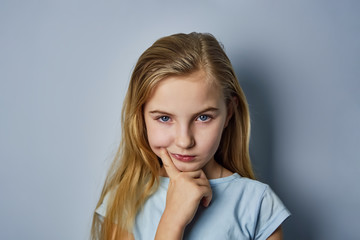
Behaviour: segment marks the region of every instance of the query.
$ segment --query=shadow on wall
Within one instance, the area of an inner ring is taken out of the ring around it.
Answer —
[[[290,194],[296,194],[296,190],[291,188],[285,189],[281,189],[276,183],[275,164],[279,162],[274,160],[274,148],[276,144],[276,139],[274,135],[276,118],[275,113],[276,107],[271,96],[274,96],[275,86],[271,87],[272,78],[265,65],[257,61],[244,61],[244,59],[234,59],[232,62],[240,84],[247,98],[249,106],[251,118],[251,127],[250,154],[256,178],[262,182],[269,184],[273,190],[277,193],[286,206],[293,215],[283,223],[284,239],[301,240],[315,240],[312,221],[308,206],[302,200],[300,195],[297,202],[291,202],[286,199],[294,199],[293,197],[287,198]]]
[[[268,89],[265,86],[267,75],[262,73],[263,69],[260,68],[262,67],[240,64],[234,66],[240,84],[245,94],[248,101],[250,111],[251,125],[250,154],[254,171],[257,179],[272,186],[274,178],[273,174],[274,160],[273,152],[274,148],[273,144],[274,142],[274,116],[273,105],[270,100]]]

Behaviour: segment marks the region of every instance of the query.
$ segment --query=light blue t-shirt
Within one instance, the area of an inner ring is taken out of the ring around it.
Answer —
[[[230,176],[222,178],[209,180],[212,190],[213,197],[210,205],[206,208],[200,204],[197,212],[191,223],[186,227],[183,239],[195,240],[202,239],[211,240],[242,239],[246,240],[254,239],[258,240],[267,239],[280,225],[290,214],[286,208],[268,185],[262,183],[257,181],[242,177],[236,173]],[[161,217],[165,207],[167,190],[170,178],[160,177],[160,185],[158,189],[146,202],[136,217],[133,233],[136,240],[153,240]],[[95,211],[102,216],[106,215],[106,198],[104,203]]]

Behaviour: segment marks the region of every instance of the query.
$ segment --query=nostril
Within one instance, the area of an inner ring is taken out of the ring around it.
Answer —
[[[195,144],[195,142],[193,138],[189,136],[181,136],[183,137],[178,137],[176,141],[177,145],[182,148],[190,148],[194,146]]]

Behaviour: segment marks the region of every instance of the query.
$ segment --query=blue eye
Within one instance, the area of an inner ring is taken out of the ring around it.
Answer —
[[[211,118],[207,115],[201,115],[198,117],[198,121],[199,120],[203,122],[207,121]]]
[[[163,116],[159,117],[159,120],[162,122],[168,122],[170,119],[170,117],[166,116]]]

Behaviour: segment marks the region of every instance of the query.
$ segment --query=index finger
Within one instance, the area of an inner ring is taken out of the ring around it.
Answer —
[[[162,161],[166,172],[169,177],[170,178],[171,178],[180,172],[173,163],[169,155],[169,154],[166,149],[162,148],[160,151],[160,157]]]

